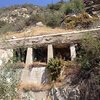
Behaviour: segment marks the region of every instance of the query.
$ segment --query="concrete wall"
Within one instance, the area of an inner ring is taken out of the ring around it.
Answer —
[[[21,80],[23,82],[28,82],[38,85],[36,84],[41,84],[49,82],[48,81],[48,77],[46,67],[33,67],[30,71],[28,68],[24,68],[22,71]]]

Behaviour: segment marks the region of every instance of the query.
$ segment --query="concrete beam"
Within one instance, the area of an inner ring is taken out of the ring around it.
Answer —
[[[75,42],[74,43],[79,41],[83,38],[85,34],[89,33],[94,37],[100,38],[99,32],[100,34],[100,28],[98,28],[96,29],[85,30],[79,31],[75,31],[62,33],[50,34],[38,36],[29,37],[25,38],[23,36],[23,38],[9,39],[11,40],[0,41],[0,48],[8,48],[6,49],[11,48],[12,48],[16,49],[14,48],[28,47],[33,46],[33,45],[37,47],[47,46],[49,44],[57,45],[62,44],[66,44],[66,43],[70,44],[71,42]]]

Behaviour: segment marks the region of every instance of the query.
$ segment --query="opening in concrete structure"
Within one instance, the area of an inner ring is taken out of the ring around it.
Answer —
[[[37,48],[34,48],[33,51],[33,61],[46,62],[47,62],[47,48],[45,47],[41,47]]]
[[[14,52],[14,61],[17,62],[18,61],[25,62],[26,58],[26,54],[27,50],[26,48],[18,48],[13,50]]]
[[[65,60],[65,61],[70,60],[71,60],[70,54],[70,50],[69,46],[65,47],[58,47],[54,48],[54,58],[56,58],[57,56],[57,58]]]

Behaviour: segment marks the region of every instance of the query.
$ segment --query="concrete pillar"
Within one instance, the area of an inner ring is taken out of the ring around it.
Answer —
[[[33,48],[27,48],[26,61],[27,66],[28,65],[33,63]]]
[[[76,45],[72,43],[70,46],[71,59],[72,62],[76,57],[76,52],[75,47]]]
[[[49,44],[48,46],[48,50],[47,54],[48,52],[48,57],[47,62],[49,62],[50,58],[53,58],[53,48],[52,44]]]

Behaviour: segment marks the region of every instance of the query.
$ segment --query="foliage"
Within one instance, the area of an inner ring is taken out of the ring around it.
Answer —
[[[96,67],[100,66],[100,40],[97,39],[92,37],[91,35],[88,35],[84,38],[86,39],[83,39],[80,45],[80,48],[78,50],[78,59],[77,60],[81,63],[82,69],[87,70],[89,70],[95,67]]]
[[[90,16],[86,13],[84,12],[78,16],[76,20],[76,25],[81,25],[81,27],[85,28],[89,28],[93,23],[93,19],[89,17]]]
[[[91,26],[94,20],[93,20],[88,16],[89,17],[85,17],[87,16],[84,12],[83,14],[84,9],[84,5],[82,0],[72,0],[69,2],[60,2],[53,4],[47,5],[49,6],[45,8],[32,5],[31,4],[17,5],[5,8],[1,8],[0,11],[0,18],[6,18],[6,21],[0,21],[0,33],[5,33],[11,31],[20,31],[30,26],[36,26],[34,25],[38,22],[41,22],[46,25],[51,27],[53,28],[62,26],[61,25],[61,24],[68,28],[69,29],[73,29],[77,27],[77,26],[83,28],[87,28]],[[76,14],[82,13],[79,16],[73,17],[69,15],[73,13]],[[68,13],[70,18],[65,18]],[[27,17],[23,16],[26,15],[27,15]],[[64,24],[61,23],[64,22]]]
[[[47,68],[50,73],[52,81],[54,80],[55,81],[58,77],[60,73],[61,69],[61,61],[57,58],[53,59],[55,58],[51,59],[50,59],[48,63]]]
[[[66,15],[73,12],[73,7],[72,3],[65,3],[65,5],[64,3],[60,9],[60,10],[65,13],[63,14],[67,14]]]
[[[32,14],[26,21],[26,23],[25,21],[26,26],[35,25],[36,23],[41,21],[42,23],[44,19],[44,15],[43,17],[42,14]]]
[[[60,10],[64,12],[66,15],[70,13],[79,13],[83,11],[84,11],[84,4],[82,0],[72,0],[72,1],[68,3],[65,3],[61,6]]]
[[[78,13],[84,11],[84,4],[83,0],[73,0],[73,8],[75,13]]]
[[[17,87],[19,79],[18,78],[17,71],[18,70],[14,69],[13,64],[11,64],[10,62],[6,64],[0,68],[0,99],[7,100],[13,100],[16,96],[17,98],[18,93],[17,95],[18,90],[17,92]]]
[[[55,12],[52,12],[45,14],[45,23],[48,27],[49,26],[53,28],[58,27],[60,26],[63,14],[57,11],[53,11]]]
[[[6,23],[7,22],[1,21],[0,22],[0,27],[1,29],[3,25],[4,26]]]
[[[0,28],[0,32],[1,34],[4,33],[8,32],[13,30],[13,28],[12,24],[7,24],[9,23],[6,24]]]
[[[59,2],[55,4],[49,4],[47,7],[48,9],[53,10],[60,10],[61,6],[65,3]]]
[[[68,29],[73,29],[79,26],[81,27],[79,28],[87,28],[91,27],[94,21],[94,19],[90,18],[88,14],[84,12],[82,13],[77,16],[67,16],[64,21],[65,22]]]

